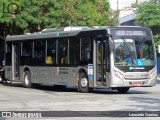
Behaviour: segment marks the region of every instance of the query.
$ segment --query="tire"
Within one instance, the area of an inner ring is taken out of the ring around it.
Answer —
[[[81,92],[85,93],[90,92],[91,92],[91,89],[89,87],[89,83],[87,75],[83,72],[79,74],[78,87],[78,91]]]
[[[123,88],[119,87],[121,88],[116,88],[119,93],[127,93],[129,91],[130,87],[121,87]]]
[[[25,71],[24,74],[23,82],[23,86],[27,88],[31,88],[32,86],[31,79],[31,75],[29,71]]]

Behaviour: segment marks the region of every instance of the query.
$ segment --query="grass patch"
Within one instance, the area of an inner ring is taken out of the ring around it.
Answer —
[[[158,74],[157,77],[160,78],[160,74]]]

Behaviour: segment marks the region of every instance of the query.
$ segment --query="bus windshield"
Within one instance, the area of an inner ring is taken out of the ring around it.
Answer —
[[[115,66],[151,66],[155,65],[154,56],[154,52],[153,47],[152,40],[147,40],[143,38],[144,39],[131,39],[119,38],[114,40],[115,44]]]

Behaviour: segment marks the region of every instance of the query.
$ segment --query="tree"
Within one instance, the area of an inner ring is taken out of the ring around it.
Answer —
[[[157,47],[158,43],[160,46],[160,14],[159,16],[160,12],[160,1],[156,0],[151,0],[148,2],[144,2],[133,6],[137,8],[136,19],[137,24],[142,26],[146,26],[150,28],[151,28],[152,32],[153,32],[156,45]]]
[[[109,3],[107,0],[40,0],[42,1],[32,0],[29,1],[25,0],[4,0],[3,2],[6,6],[11,3],[14,3],[18,6],[18,10],[17,8],[14,4],[10,6],[10,11],[12,11],[11,13],[7,13],[0,19],[0,23],[3,23],[8,29],[8,34],[21,34],[24,32],[34,32],[39,31],[45,28],[57,27],[70,26],[98,26],[115,25],[118,23],[117,18],[117,14],[112,14]],[[0,10],[3,10],[2,6],[0,6]],[[3,14],[1,13],[0,13],[1,16]],[[7,8],[4,9],[7,10]]]

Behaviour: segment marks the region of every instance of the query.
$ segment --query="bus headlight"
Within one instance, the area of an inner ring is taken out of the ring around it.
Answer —
[[[113,74],[119,78],[123,79],[124,78],[123,74],[116,70],[113,70]]]
[[[150,74],[149,72],[149,78],[151,78],[155,77],[157,72],[155,68]]]

